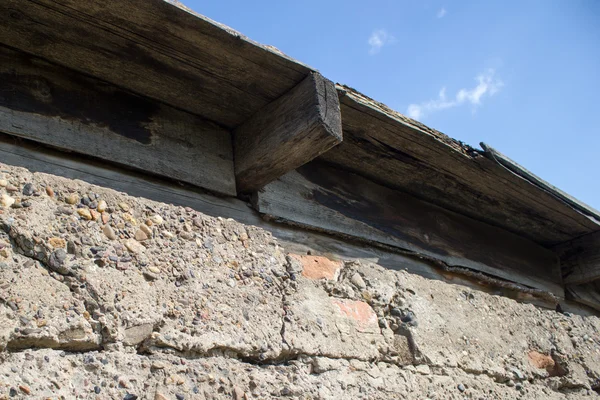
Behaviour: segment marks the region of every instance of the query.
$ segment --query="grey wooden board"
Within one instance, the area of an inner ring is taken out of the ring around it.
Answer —
[[[559,255],[565,284],[581,284],[600,279],[600,232],[595,232],[562,244],[555,247],[554,251]]]
[[[399,189],[425,200],[462,214],[508,230],[547,246],[551,246],[597,230],[600,226],[565,203],[474,150],[442,134],[400,114],[348,88],[338,86],[342,114],[344,142],[323,155],[321,159],[380,183],[391,188]]]
[[[38,141],[54,146],[94,156],[200,186],[219,193],[236,195],[231,136],[230,132],[211,122],[194,115],[128,92],[114,86],[49,63],[38,58],[0,46],[0,131]]]
[[[588,283],[581,285],[566,285],[566,292],[572,300],[585,305],[593,308],[600,311],[600,284],[597,280],[596,282]]]
[[[166,2],[161,0],[4,0],[0,4],[0,42],[104,80],[138,93],[205,117],[229,128],[237,126],[259,109],[279,97],[297,84],[310,72],[309,68],[264,46],[260,46],[232,30],[191,12],[176,2]]]
[[[600,212],[592,207],[575,198],[551,184],[542,179],[506,156],[490,146],[482,142],[480,145],[484,150],[485,156],[500,164],[520,177],[532,183],[542,190],[547,192],[556,198],[567,204],[575,210],[588,218],[597,224],[600,224]]]
[[[255,194],[255,203],[259,212],[296,223],[306,227],[355,237],[407,250],[439,260],[451,266],[461,266],[524,285],[550,292],[562,297],[561,275],[557,257],[553,252],[531,241],[499,228],[483,223],[417,199],[410,195],[390,189],[357,175],[321,162],[313,161],[273,182]]]
[[[215,217],[231,218],[244,224],[258,226],[271,232],[286,251],[304,254],[308,252],[339,260],[355,260],[363,262],[371,262],[393,270],[404,270],[432,279],[441,280],[470,287],[493,294],[511,297],[523,302],[531,302],[554,309],[555,303],[544,303],[527,293],[491,285],[487,282],[476,278],[444,271],[429,261],[411,256],[361,243],[287,225],[265,220],[246,203],[235,198],[214,196],[193,188],[176,185],[171,181],[145,175],[98,160],[92,160],[77,154],[67,154],[37,144],[13,138],[0,134],[0,163],[27,168],[31,171],[61,176],[70,179],[78,179],[89,183],[157,201],[191,208]]]
[[[308,162],[342,141],[341,117],[337,92],[333,83],[325,79],[318,73],[312,73],[290,91],[256,113],[233,132],[235,155],[235,170],[238,192],[251,192],[260,188],[288,172]]]

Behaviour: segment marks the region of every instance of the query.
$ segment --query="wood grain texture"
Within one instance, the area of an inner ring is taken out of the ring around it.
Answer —
[[[0,131],[6,133],[23,137],[61,148],[86,154],[196,185],[219,193],[231,195],[236,195],[231,137],[230,132],[207,120],[146,98],[135,95],[111,85],[52,64],[37,58],[0,46]]]
[[[484,155],[512,172],[523,179],[530,182],[541,190],[550,194],[554,197],[562,201],[584,216],[597,223],[600,223],[600,211],[599,211],[577,199],[542,179],[495,149],[481,141],[480,145],[484,151]]]
[[[259,46],[233,30],[191,12],[176,2],[166,2],[162,0],[5,0],[0,3],[0,42],[86,74],[94,76],[135,92],[205,117],[229,128],[237,126],[259,109],[279,97],[302,80],[311,70],[307,67],[263,46]]]
[[[481,277],[442,270],[437,264],[410,254],[405,254],[362,243],[263,219],[259,214],[241,200],[229,197],[217,197],[190,186],[183,186],[161,178],[122,168],[106,162],[72,153],[68,154],[25,140],[0,134],[0,163],[27,168],[32,172],[45,173],[83,181],[129,194],[184,207],[189,207],[214,217],[232,218],[244,224],[258,226],[272,233],[286,251],[298,254],[312,254],[324,256],[334,260],[352,260],[364,263],[372,263],[394,270],[402,270],[432,279],[445,281],[470,287],[492,294],[510,297],[523,302],[533,303],[553,310],[557,303],[523,291],[509,285],[496,285]],[[561,300],[561,305],[565,311],[585,313],[580,307],[574,307]]]
[[[459,266],[546,291],[562,296],[561,277],[557,257],[550,251],[533,242],[504,230],[472,219],[420,200],[412,196],[383,186],[357,175],[321,162],[314,161],[273,182],[257,193],[255,201],[258,211],[309,228],[332,232],[411,251],[441,261],[451,266]]]
[[[415,121],[399,114],[349,88],[338,86],[342,114],[344,142],[319,158],[391,188],[399,189],[430,202],[465,215],[511,231],[546,246],[551,246],[594,231],[600,228],[597,222],[586,217],[555,197],[493,161],[485,157],[481,153]]]
[[[595,233],[586,235],[565,243],[558,245],[553,250],[559,255],[565,284],[581,284],[600,279],[600,231]]]
[[[566,292],[569,298],[579,303],[583,304],[596,310],[600,310],[600,284],[597,280],[596,282],[588,283],[581,285],[566,285]]]
[[[259,189],[270,182],[313,159],[342,141],[342,129],[338,98],[334,83],[323,78],[319,73],[312,73],[299,84],[287,93],[259,111],[246,121],[233,132],[236,182],[239,192],[251,192]]]

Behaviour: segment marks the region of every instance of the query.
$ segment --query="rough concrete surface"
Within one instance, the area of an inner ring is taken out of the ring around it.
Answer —
[[[597,398],[600,387],[600,318],[559,313],[463,287],[359,262],[335,262],[307,255],[288,255],[268,232],[230,220],[208,217],[194,210],[163,204],[75,181],[0,164],[0,398],[181,399],[255,399],[276,398],[322,399],[564,399]]]

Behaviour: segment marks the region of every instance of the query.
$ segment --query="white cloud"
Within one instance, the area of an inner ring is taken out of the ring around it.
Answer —
[[[446,14],[447,12],[445,8],[441,8],[438,12],[437,14],[437,18],[443,18]]]
[[[373,55],[378,53],[385,45],[393,44],[395,42],[395,38],[391,35],[387,33],[384,29],[374,30],[368,39],[368,43],[370,47],[369,54]]]
[[[471,89],[462,88],[455,94],[454,98],[448,99],[446,95],[446,88],[444,87],[441,89],[436,99],[431,100],[417,104],[410,104],[407,109],[407,115],[412,118],[419,119],[434,112],[467,104],[472,106],[474,111],[481,104],[484,97],[490,97],[497,93],[503,86],[503,82],[499,79],[495,78],[495,70],[489,69],[475,78],[477,85]]]

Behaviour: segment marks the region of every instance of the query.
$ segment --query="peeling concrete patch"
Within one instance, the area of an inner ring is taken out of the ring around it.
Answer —
[[[366,302],[344,299],[333,299],[333,304],[335,304],[344,315],[356,321],[359,332],[375,332],[378,330],[377,317],[372,308]]]
[[[338,358],[377,359],[380,355],[380,349],[385,347],[384,338],[372,316],[368,313],[364,313],[361,306],[360,313],[350,307],[345,301],[329,297],[324,290],[315,286],[310,281],[300,282],[298,291],[293,295],[287,298],[290,305],[288,311],[284,339],[294,353],[324,356]],[[338,304],[345,304],[343,310]],[[365,321],[359,318],[367,315]],[[360,317],[356,319],[354,313]]]

